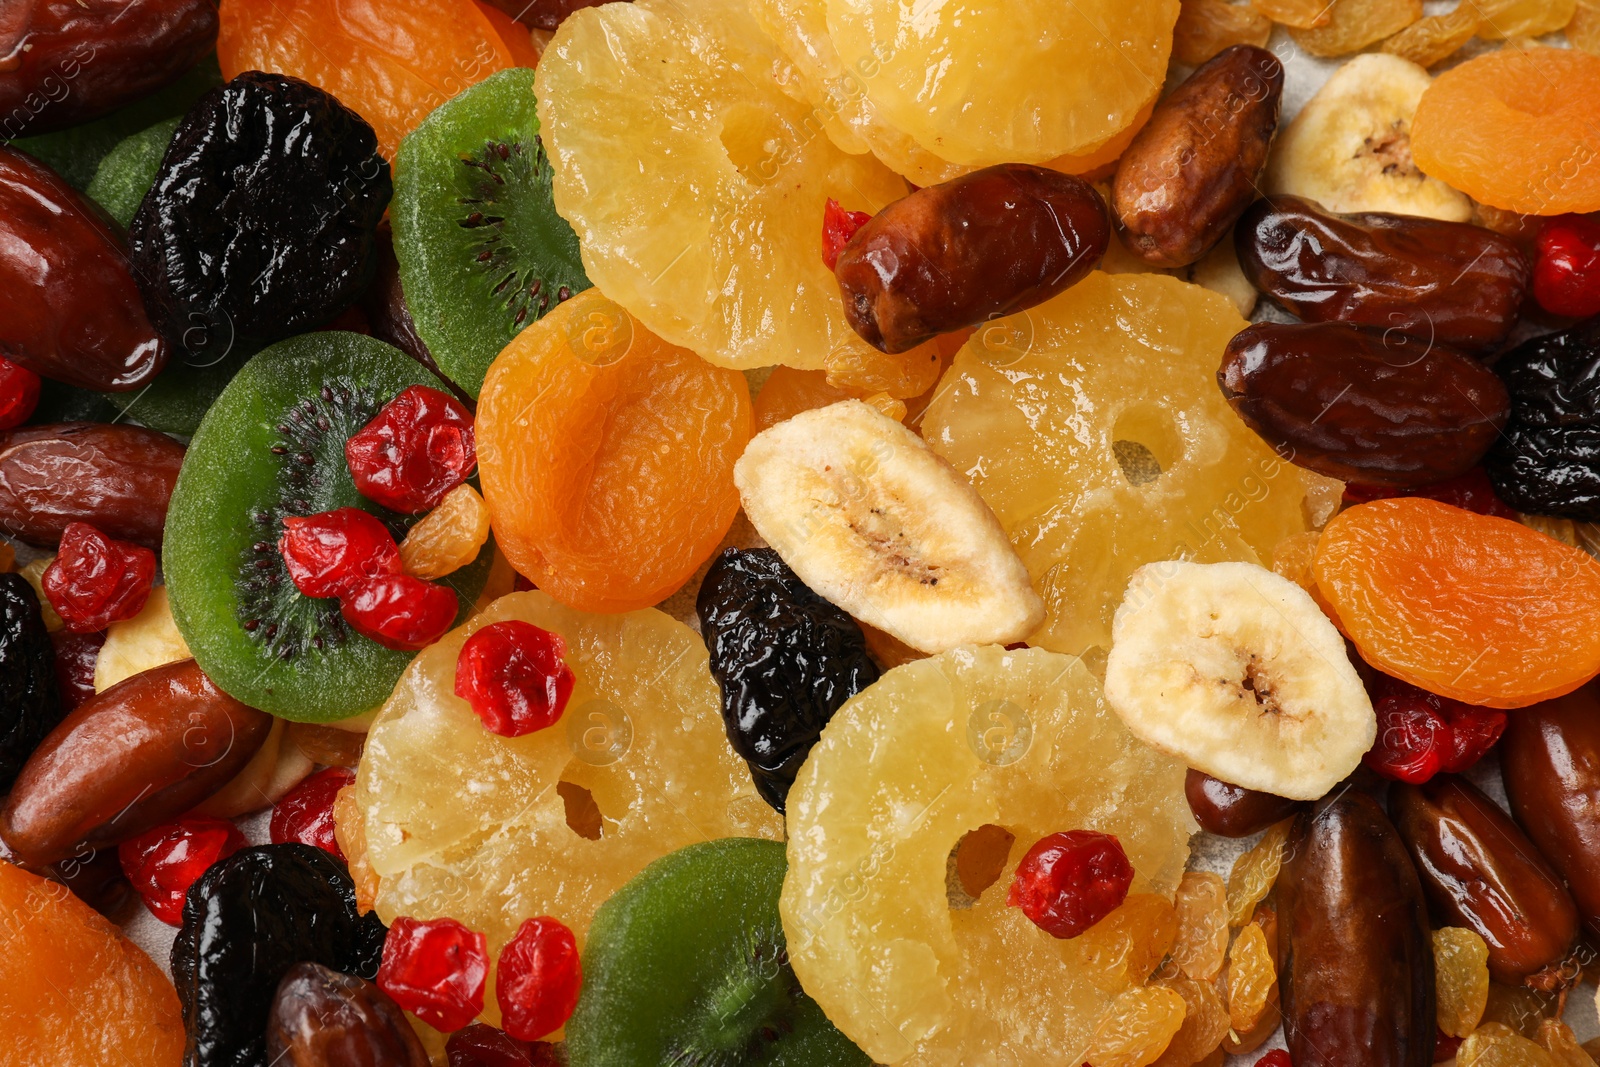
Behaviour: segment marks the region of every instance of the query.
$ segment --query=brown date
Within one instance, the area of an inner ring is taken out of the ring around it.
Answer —
[[[531,28],[550,31],[557,29],[562,21],[573,12],[602,3],[607,0],[530,0],[487,0],[494,6]]]
[[[31,755],[0,811],[0,837],[23,862],[36,865],[53,863],[88,849],[110,846],[185,813],[231,780],[259,748],[271,728],[272,717],[238,702],[215,687],[191,659],[140,673],[102,692],[70,713]]]
[[[157,431],[117,424],[66,423],[22,428],[0,436],[0,531],[33,544],[54,547],[69,522],[88,522],[109,536],[159,549],[169,500],[185,453],[184,446]]]
[[[1230,341],[1217,377],[1222,391],[1236,413],[1285,459],[1330,477],[1372,485],[1410,487],[1441,481],[1464,473],[1483,458],[1511,413],[1509,395],[1499,377],[1481,363],[1454,350],[1338,323],[1299,324],[1259,323],[1240,332]]]
[[[99,392],[137,389],[156,375],[168,360],[168,347],[152,326],[133,277],[122,239],[94,207],[45,165],[14,149],[0,147],[0,354],[42,376]]]
[[[1502,774],[1512,813],[1544,857],[1565,880],[1592,940],[1600,942],[1600,693],[1593,682],[1569,694],[1519,710],[1510,716],[1500,748]]]
[[[143,98],[179,77],[215,48],[219,24],[217,6],[212,0],[7,0],[0,11],[0,140],[49,132],[81,123]]]
[[[1253,200],[1277,127],[1284,80],[1283,66],[1269,50],[1242,43],[1226,49],[1204,64],[1160,103],[1119,160],[1109,199],[1126,245],[1133,254],[1157,267],[1174,268],[1192,265],[1220,240]]]
[[[1567,984],[1572,974],[1562,975],[1578,934],[1579,922],[1575,904],[1553,869],[1508,815],[1469,782],[1454,775],[1441,774],[1420,785],[1397,783],[1390,792],[1390,809],[1396,827],[1409,851],[1439,924],[1464,927],[1478,933],[1488,945],[1490,975],[1501,983],[1551,991]]]
[[[1242,838],[1258,832],[1296,813],[1304,805],[1300,802],[1230,784],[1193,768],[1187,772],[1185,787],[1186,797],[1192,813],[1204,831],[1230,838]]]
[[[1434,960],[1422,887],[1403,843],[1376,800],[1354,789],[1324,799],[1298,817],[1277,886],[1281,942],[1287,948],[1279,982],[1288,1052],[1295,1067],[1431,1067],[1436,1037]]]
[[[1001,164],[916,192],[886,207],[862,227],[841,252],[835,268],[847,320],[863,339],[886,353],[902,353],[935,336],[969,327],[1040,304],[1080,281],[1104,254],[1111,234],[1105,206],[1098,193],[1083,180],[1035,165]]]
[[[1420,339],[1477,353],[1503,344],[1516,322],[1532,275],[1528,259],[1513,242],[1488,229],[1470,224],[1383,213],[1336,215],[1307,200],[1280,195],[1255,202],[1245,211],[1233,233],[1239,262],[1250,282],[1303,321],[1351,323],[1406,334]]]
[[[399,1006],[373,982],[333,970],[318,963],[304,961],[287,971],[278,985],[267,1023],[267,1062],[284,1067],[428,1067],[428,1056]]]

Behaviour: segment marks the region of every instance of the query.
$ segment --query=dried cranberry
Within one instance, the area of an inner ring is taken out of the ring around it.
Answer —
[[[1454,478],[1410,489],[1352,483],[1346,483],[1342,502],[1348,506],[1394,497],[1419,497],[1435,500],[1484,515],[1506,518],[1515,518],[1517,513],[1500,499],[1483,467],[1477,465],[1467,472]]]
[[[1435,1047],[1432,1059],[1435,1064],[1451,1060],[1455,1058],[1463,1039],[1446,1034],[1442,1030],[1437,1030]],[[1282,1067],[1291,1067],[1287,1063]]]
[[[582,983],[581,964],[574,934],[566,925],[551,917],[543,916],[526,920],[503,949],[496,966],[496,996],[506,1032],[513,1037],[530,1041],[543,1037],[564,1026],[576,1006]]]
[[[1287,1051],[1280,1049],[1274,1049],[1269,1051],[1256,1061],[1255,1067],[1293,1067],[1291,1059]]]
[[[830,271],[835,268],[839,255],[850,240],[872,217],[870,213],[844,210],[837,200],[829,198],[826,203],[823,219],[821,245],[822,259]]]
[[[451,1032],[466,1026],[482,1011],[488,962],[485,936],[450,918],[422,921],[400,916],[389,929],[376,979],[378,986],[401,1006],[441,1032]]]
[[[329,767],[308,777],[281,798],[273,808],[269,829],[270,839],[273,843],[299,842],[323,849],[341,860],[346,860],[334,834],[333,803],[339,791],[354,781],[354,771],[343,767]]]
[[[1117,837],[1093,831],[1076,830],[1052,834],[1035,843],[1019,864],[1007,898],[1007,906],[1020,907],[1030,920],[1055,938],[1072,938],[1086,931],[1122,904],[1132,883],[1133,870]]]
[[[405,574],[366,579],[341,601],[341,613],[346,622],[360,634],[388,648],[405,651],[421,649],[434,642],[447,631],[454,622],[459,609],[457,598],[449,587],[430,583]]]
[[[106,640],[106,632],[78,633],[62,630],[51,635],[55,658],[55,671],[63,712],[70,712],[95,694],[94,678],[100,651]]]
[[[319,598],[347,596],[362,580],[382,575],[403,573],[395,538],[379,519],[358,508],[346,507],[306,517],[286,517],[279,545],[290,578],[304,596]]]
[[[376,417],[346,442],[345,455],[357,489],[366,496],[397,512],[418,513],[435,507],[449,491],[468,479],[477,464],[472,416],[456,399],[437,389],[415,385],[407,388],[381,409]]]
[[[515,737],[549,727],[560,719],[573,690],[574,676],[564,661],[566,646],[562,637],[531,624],[514,620],[484,626],[464,643],[458,658],[454,693],[469,702],[488,730],[502,736]]]
[[[190,816],[175,822],[155,828],[118,845],[118,856],[124,873],[156,918],[174,927],[181,926],[184,902],[189,889],[213,864],[247,847],[247,841],[235,825],[227,821],[205,816]]]
[[[560,1061],[549,1043],[519,1041],[502,1031],[486,1024],[474,1023],[452,1034],[445,1046],[449,1067],[559,1067]]]
[[[1584,319],[1600,312],[1600,221],[1586,216],[1569,214],[1546,219],[1537,238],[1538,256],[1534,271],[1534,293],[1539,306],[1554,314]]]
[[[1426,782],[1441,770],[1444,760],[1450,753],[1452,741],[1448,724],[1439,712],[1421,696],[1393,695],[1381,698],[1376,705],[1377,737],[1373,747],[1362,759],[1369,768],[1386,777],[1414,784]]]
[[[7,430],[21,425],[31,416],[38,404],[42,383],[40,377],[32,371],[0,356],[0,430]]]
[[[137,545],[107,537],[88,523],[73,522],[63,532],[57,557],[47,568],[42,578],[43,591],[69,631],[86,634],[105,629],[109,623],[130,618],[142,611],[153,583],[156,563],[154,552]]]

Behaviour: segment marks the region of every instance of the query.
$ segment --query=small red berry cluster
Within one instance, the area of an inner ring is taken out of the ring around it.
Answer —
[[[42,574],[41,583],[46,599],[63,621],[65,629],[76,634],[90,634],[105,630],[110,623],[132,618],[143,609],[152,588],[156,566],[155,552],[138,544],[109,537],[90,524],[73,521],[62,532],[57,555]]]
[[[1433,694],[1395,678],[1383,676],[1371,689],[1377,721],[1377,739],[1362,760],[1370,769],[1387,778],[1419,785],[1441,772],[1458,774],[1476,764],[1499,740],[1508,722],[1505,711],[1475,706]]]

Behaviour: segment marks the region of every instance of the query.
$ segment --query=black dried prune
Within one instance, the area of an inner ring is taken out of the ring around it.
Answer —
[[[369,979],[375,977],[387,931],[375,914],[359,915],[353,882],[343,866],[328,853],[309,845],[291,843],[247,848],[211,866],[189,891],[183,910],[183,924],[172,947],[171,966],[187,1029],[185,1067],[266,1067],[268,1022],[280,980],[298,962],[316,962],[341,972]]]
[[[185,115],[129,228],[132,258],[151,316],[167,338],[194,353],[224,354],[237,338],[269,343],[330,321],[360,296],[376,272],[375,233],[392,193],[390,168],[377,151],[376,135],[367,122],[323,90],[290,76],[249,71],[207,94]]]
[[[1518,511],[1600,522],[1600,318],[1594,318],[1561,333],[1534,338],[1512,349],[1495,364],[1495,371],[1505,383],[1511,398],[1511,417],[1484,463],[1495,489],[1505,502]]]
[[[8,792],[26,760],[63,715],[57,688],[54,651],[35,591],[19,574],[0,574],[0,796]]]
[[[832,715],[846,700],[878,679],[879,669],[869,657],[864,636],[856,620],[809,589],[772,549],[728,549],[710,568],[699,591],[697,611],[710,656],[710,669],[720,688],[724,722],[732,748],[748,763],[757,792],[778,811],[783,813],[787,794],[802,763]]]

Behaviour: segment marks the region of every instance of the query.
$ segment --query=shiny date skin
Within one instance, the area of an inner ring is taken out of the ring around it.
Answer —
[[[1458,351],[1340,323],[1298,324],[1260,323],[1240,332],[1229,343],[1218,376],[1220,388],[1235,412],[1285,459],[1333,478],[1372,485],[1411,487],[1445,480],[1467,472],[1489,450],[1510,415],[1510,398],[1502,381],[1484,365]]]
[[[191,659],[140,673],[102,692],[67,715],[30,756],[0,811],[0,837],[25,864],[43,865],[117,843],[189,811],[232,779],[262,745],[273,718],[238,702],[214,686]]]
[[[294,965],[280,980],[267,1023],[267,1060],[276,1067],[428,1067],[428,1056],[398,1005],[373,982],[337,971],[312,961]]]
[[[1513,815],[1537,848],[1567,884],[1591,939],[1600,941],[1600,693],[1593,682],[1572,693],[1512,713],[1499,749],[1503,779]]]
[[[32,544],[53,548],[67,525],[78,520],[93,525],[107,535],[159,550],[169,501],[186,450],[183,445],[156,431],[119,424],[66,423],[22,428],[0,436],[0,531]]]
[[[149,320],[120,237],[94,207],[45,165],[22,152],[0,146],[0,354],[42,376],[95,391],[127,391],[144,385],[165,366],[170,352]]]
[[[0,139],[40,134],[76,125],[143,98],[175,80],[215,48],[219,22],[216,4],[209,0],[7,0],[0,8]]]
[[[1513,242],[1490,230],[1470,224],[1383,213],[1336,215],[1307,200],[1284,195],[1258,200],[1245,211],[1233,233],[1240,266],[1253,285],[1305,322],[1340,321],[1408,334],[1421,340],[1474,352],[1490,351],[1504,342],[1517,321],[1532,276],[1529,261]]]
[[[1230,838],[1242,838],[1261,831],[1293,815],[1304,806],[1300,802],[1230,784],[1196,769],[1191,769],[1186,773],[1185,792],[1191,811],[1202,829],[1211,833]]]
[[[1552,992],[1569,983],[1577,968],[1565,968],[1579,932],[1577,907],[1554,870],[1509,816],[1465,779],[1443,773],[1421,785],[1395,784],[1390,795],[1390,809],[1396,828],[1406,844],[1439,924],[1463,927],[1479,934],[1488,945],[1490,975],[1498,982]]]
[[[1134,255],[1155,266],[1174,269],[1195,263],[1222,238],[1252,201],[1277,128],[1284,80],[1283,66],[1269,50],[1244,44],[1229,47],[1204,64],[1155,108],[1149,120],[1120,158],[1109,199],[1126,246]]]
[[[886,207],[857,232],[840,254],[835,270],[849,323],[864,340],[887,353],[904,352],[937,335],[972,326],[1040,304],[1079,281],[1104,254],[1111,234],[1106,209],[1098,193],[1083,180],[1045,168],[1020,164],[1003,164],[920,190]]]
[[[1436,1037],[1434,960],[1422,887],[1403,843],[1376,800],[1358,790],[1346,790],[1321,801],[1298,817],[1277,886],[1281,945],[1286,946],[1279,981],[1287,1047],[1294,1067],[1431,1067]]]

